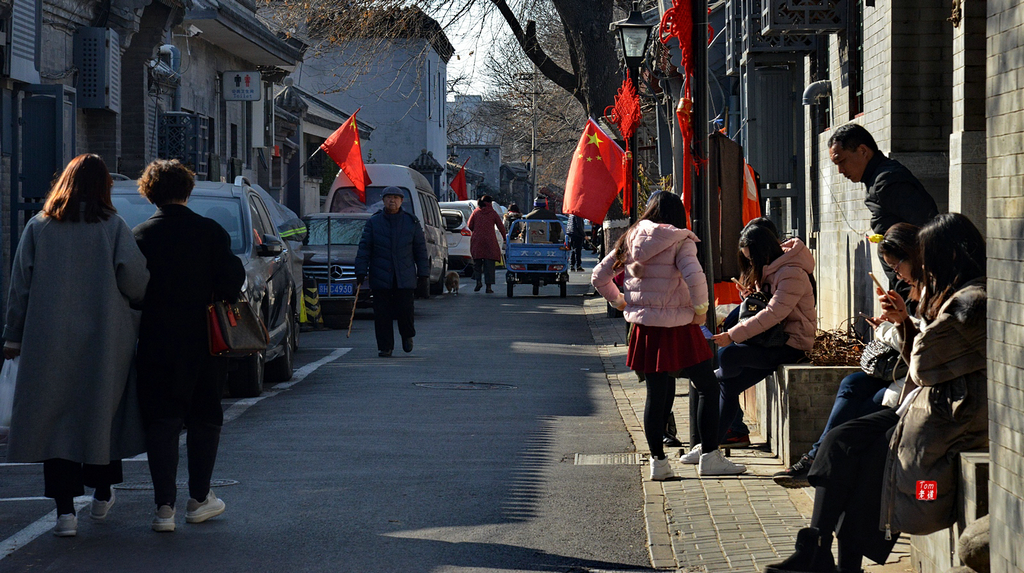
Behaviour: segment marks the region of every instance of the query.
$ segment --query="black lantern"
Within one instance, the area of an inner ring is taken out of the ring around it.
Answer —
[[[639,2],[634,0],[632,9],[627,19],[614,22],[610,25],[610,29],[617,31],[625,62],[628,69],[636,71],[641,66],[650,39],[650,35],[653,25],[646,22],[639,8]]]

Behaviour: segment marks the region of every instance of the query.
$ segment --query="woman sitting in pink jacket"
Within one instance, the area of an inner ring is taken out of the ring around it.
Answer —
[[[680,199],[671,193],[660,192],[653,195],[640,219],[619,239],[611,253],[596,266],[592,276],[592,283],[602,295],[624,314],[631,327],[626,365],[644,375],[647,389],[644,417],[644,430],[651,454],[651,480],[665,480],[674,476],[664,452],[663,435],[675,393],[675,377],[687,376],[699,394],[698,421],[703,454],[699,460],[699,476],[741,474],[746,468],[726,459],[718,449],[719,435],[718,382],[713,373],[712,354],[700,328],[708,308],[708,290],[706,278],[697,258],[696,235],[685,228],[686,214]],[[626,274],[622,293],[611,279],[622,270]]]
[[[802,241],[794,238],[780,244],[774,234],[763,227],[751,226],[742,231],[739,241],[741,277],[740,283],[749,291],[760,290],[769,294],[771,298],[766,308],[712,339],[720,346],[719,357],[720,368],[715,373],[721,385],[721,412],[720,437],[724,435],[739,406],[738,397],[742,392],[764,379],[781,365],[800,362],[813,346],[816,329],[816,316],[812,277],[815,264],[812,254]],[[787,337],[785,345],[770,347],[745,342],[781,323]],[[683,457],[684,462],[694,463],[695,452]]]

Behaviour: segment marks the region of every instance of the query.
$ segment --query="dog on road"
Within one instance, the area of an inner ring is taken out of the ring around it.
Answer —
[[[445,277],[445,286],[448,293],[457,295],[459,291],[460,279],[459,273],[455,271],[448,271]]]

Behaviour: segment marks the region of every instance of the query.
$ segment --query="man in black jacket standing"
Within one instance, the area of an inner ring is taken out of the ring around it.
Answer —
[[[883,235],[894,223],[905,222],[921,227],[938,214],[936,203],[920,182],[904,165],[880,152],[871,134],[859,124],[849,123],[837,128],[828,140],[830,158],[841,174],[851,181],[863,183],[866,187],[865,204],[871,213],[870,223],[873,233]],[[889,280],[889,288],[895,288],[897,279],[894,271],[883,263],[882,267]]]
[[[405,195],[401,188],[390,186],[382,191],[384,209],[375,213],[367,220],[358,248],[355,267],[357,280],[360,285],[369,273],[373,297],[376,336],[379,356],[390,357],[394,347],[393,321],[397,320],[403,348],[407,353],[412,351],[415,332],[413,318],[415,288],[426,289],[430,269],[423,230],[417,218],[401,208]]]

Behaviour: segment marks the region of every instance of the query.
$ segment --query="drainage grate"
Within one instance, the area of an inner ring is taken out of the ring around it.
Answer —
[[[139,482],[128,482],[112,485],[112,488],[120,490],[153,490],[153,485],[151,481],[143,481]],[[213,479],[211,482],[211,487],[221,487],[237,485],[241,483],[236,480],[224,479]],[[188,488],[188,482],[185,480],[176,481],[176,486],[179,490]]]
[[[575,454],[574,465],[641,465],[645,461],[643,455],[638,453],[597,454],[580,454]]]
[[[424,388],[450,390],[492,390],[515,389],[518,388],[514,385],[495,383],[476,383],[471,381],[467,383],[416,383],[413,385]]]

